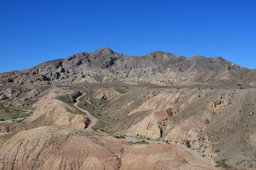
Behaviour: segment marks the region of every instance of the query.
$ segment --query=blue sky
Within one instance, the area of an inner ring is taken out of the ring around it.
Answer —
[[[1,63],[0,72],[25,69],[45,61],[53,59],[64,58],[77,52],[86,51],[90,52],[103,47],[107,46],[111,48],[115,51],[133,55],[142,55],[154,51],[159,50],[171,52],[177,55],[184,55],[189,57],[195,55],[201,55],[209,57],[221,56],[228,60],[240,65],[250,68],[256,68],[256,1],[252,0],[0,0],[0,55]]]

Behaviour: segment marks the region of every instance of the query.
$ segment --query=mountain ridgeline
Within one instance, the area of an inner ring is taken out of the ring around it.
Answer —
[[[91,53],[84,52],[78,53],[67,58],[48,61],[23,71],[15,71],[0,74],[0,85],[15,84],[33,84],[37,85],[64,84],[91,83],[98,83],[121,82],[129,84],[140,83],[149,83],[159,85],[173,86],[184,85],[212,85],[216,86],[223,85],[233,85],[256,86],[256,71],[245,68],[234,64],[220,57],[208,58],[201,56],[196,56],[189,58],[182,56],[176,56],[170,53],[159,51],[154,52],[141,56],[131,56],[115,52],[109,48],[106,47],[95,51]]]

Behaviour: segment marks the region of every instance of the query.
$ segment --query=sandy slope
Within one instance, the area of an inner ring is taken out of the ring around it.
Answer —
[[[87,169],[85,170],[102,169],[110,170],[117,169],[127,170],[138,169],[185,169],[214,169],[212,165],[194,157],[188,152],[176,146],[163,144],[141,145],[134,145],[112,137],[103,135],[99,136],[95,134],[79,133],[70,129],[55,127],[45,126],[19,132],[12,136],[7,136],[0,139],[3,143],[0,142],[0,169],[6,170],[7,169],[41,169],[46,170],[50,169],[54,170],[67,169]]]
[[[87,115],[80,114],[78,109],[74,107],[57,99],[56,98],[65,92],[60,90],[54,89],[52,89],[45,95],[36,103],[33,106],[35,109],[31,116],[26,119],[25,122],[30,123],[36,124],[37,126],[42,125],[53,125],[64,126],[73,128],[78,129],[83,129],[88,126],[87,125],[89,122],[86,116]],[[69,93],[71,92],[67,92],[65,93]]]

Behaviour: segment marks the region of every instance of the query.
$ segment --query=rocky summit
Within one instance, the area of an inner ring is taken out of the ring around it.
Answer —
[[[126,170],[191,169],[195,170],[216,169],[256,169],[256,71],[232,63],[220,57],[208,58],[201,56],[186,57],[160,51],[153,52],[142,56],[131,56],[116,52],[107,47],[90,53],[86,52],[81,52],[64,59],[59,59],[46,62],[25,70],[0,73],[0,169],[7,170],[11,169],[18,170],[38,169],[47,170],[75,169],[79,170],[102,169],[112,170],[116,169]]]
[[[59,84],[66,85],[82,83],[98,83],[121,82],[128,84],[148,83],[158,85],[170,86],[203,85],[233,85],[256,86],[256,71],[239,66],[227,61],[221,57],[207,58],[200,56],[194,56],[190,58],[187,58],[183,56],[176,56],[170,53],[159,51],[154,52],[141,56],[131,56],[115,52],[107,47],[95,51],[91,53],[83,52],[73,55],[65,59],[59,59],[43,63],[29,69],[21,71],[16,71],[0,74],[0,81],[1,85],[14,84],[59,85]]]

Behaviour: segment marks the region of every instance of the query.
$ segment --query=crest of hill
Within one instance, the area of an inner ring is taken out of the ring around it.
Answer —
[[[156,81],[163,82],[163,84],[169,83],[173,84],[177,83],[182,84],[190,82],[193,84],[201,84],[207,82],[203,82],[202,78],[208,82],[218,85],[217,79],[223,79],[228,80],[224,83],[244,83],[249,84],[254,82],[254,78],[251,78],[255,71],[234,64],[220,57],[208,58],[201,56],[194,56],[190,58],[187,58],[183,56],[176,56],[171,53],[161,51],[157,51],[141,56],[133,56],[127,55],[113,51],[110,47],[105,47],[90,53],[86,52],[81,52],[68,57],[64,59],[59,59],[46,62],[23,71],[10,72],[0,74],[0,83],[3,84],[9,83],[24,84],[54,84],[63,83],[94,82],[110,82],[114,81],[135,82],[143,82],[156,83]]]

